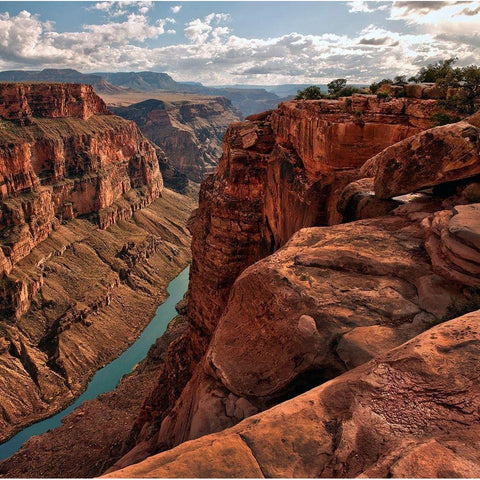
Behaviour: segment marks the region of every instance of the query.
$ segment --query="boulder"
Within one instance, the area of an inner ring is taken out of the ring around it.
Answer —
[[[480,385],[477,378],[480,352],[480,312],[477,311],[440,325],[317,388],[248,419],[232,428],[185,443],[169,451],[150,457],[144,461],[107,475],[106,478],[221,477],[259,476],[264,477],[371,477],[381,478],[402,477],[478,477],[480,473]]]
[[[480,174],[480,129],[466,121],[460,122],[430,129],[398,143],[387,148],[364,164],[361,170],[361,174],[366,177],[373,177],[375,194],[378,198],[386,199],[452,181],[465,179]]]

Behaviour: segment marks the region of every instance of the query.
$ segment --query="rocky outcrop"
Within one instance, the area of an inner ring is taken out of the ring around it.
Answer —
[[[155,149],[141,134],[135,124],[111,115],[100,98],[96,96],[90,86],[65,84],[0,84],[0,96],[3,110],[0,114],[0,153],[3,159],[0,169],[0,220],[1,274],[6,274],[37,245],[47,237],[60,222],[81,215],[89,215],[102,229],[112,225],[118,220],[130,218],[134,211],[147,205],[160,195],[163,186]],[[20,125],[11,118],[30,119]],[[16,311],[16,305],[9,305],[5,307]]]
[[[434,217],[427,220],[425,225],[427,232],[426,248],[430,256],[434,270],[440,275],[451,281],[461,283],[476,288],[480,288],[480,203],[465,205],[457,205],[451,210],[443,210],[435,213]]]
[[[361,172],[362,176],[375,178],[374,187],[376,197],[386,199],[421,189],[471,177],[480,174],[480,130],[475,124],[478,120],[478,115],[457,123],[435,128],[391,146],[369,160],[363,167]]]
[[[127,448],[136,446],[115,468],[138,461],[148,453],[169,448],[183,441],[231,426],[243,418],[334,376],[422,331],[447,307],[444,303],[433,313],[419,304],[419,286],[410,282],[411,271],[400,278],[391,272],[404,261],[421,267],[425,278],[445,289],[447,297],[462,295],[461,289],[447,287],[441,278],[435,276],[423,247],[423,231],[418,222],[442,207],[437,199],[421,207],[417,205],[405,214],[367,227],[343,227],[332,231],[331,246],[321,250],[325,265],[315,265],[313,252],[310,267],[298,265],[296,254],[276,271],[258,263],[263,270],[248,275],[246,268],[280,248],[297,231],[304,227],[339,223],[342,218],[336,208],[344,187],[360,177],[361,164],[391,144],[418,133],[430,125],[430,117],[436,107],[434,101],[396,99],[389,102],[370,96],[355,96],[349,99],[284,103],[275,111],[253,116],[228,128],[224,141],[224,153],[217,169],[202,185],[199,208],[191,227],[193,238],[188,310],[190,328],[179,351],[171,347],[171,372],[178,372],[178,363],[173,359],[182,357],[181,376],[165,374],[158,380],[163,389],[155,389],[145,403]],[[247,362],[249,345],[257,345],[259,327],[272,321],[272,332],[265,327],[265,339],[277,331],[280,346],[286,338],[291,343],[291,326],[285,317],[285,323],[274,321],[288,303],[302,333],[277,368],[285,370],[285,376],[275,369],[278,352],[255,353]],[[372,276],[392,275],[392,285],[370,282],[361,301],[346,286],[357,275],[372,268]],[[263,373],[244,372],[236,377],[259,382],[260,388],[233,386],[226,365],[252,365],[252,357]],[[375,249],[380,243],[393,249],[384,256],[400,254],[402,261],[395,261],[389,266],[368,266],[379,254]],[[335,264],[345,247],[358,236],[360,244],[345,252],[345,278],[338,273]],[[388,305],[370,310],[365,303],[380,287]],[[340,292],[324,312],[315,316],[312,311],[322,308],[321,297],[332,291]],[[214,360],[222,344],[231,349],[220,356],[227,364],[217,365]],[[261,297],[250,306],[256,311],[243,311],[252,292]],[[347,331],[359,328],[342,342],[342,358],[336,345]],[[333,317],[339,319],[325,331],[321,318]],[[378,332],[378,343],[366,344],[373,330]],[[355,262],[355,249],[365,249],[365,257]],[[242,346],[233,338],[214,341],[221,334],[237,336]],[[333,278],[322,291],[322,275]],[[358,311],[348,301],[349,295],[358,300]],[[413,226],[408,215],[421,211]],[[298,271],[298,284],[286,272]],[[189,370],[184,353],[191,359],[195,370]],[[393,201],[386,213],[402,203]],[[355,310],[340,307],[343,300]],[[199,364],[213,334],[205,359]],[[238,277],[238,290],[231,287]],[[307,290],[317,284],[319,291]]]
[[[174,168],[195,182],[201,182],[208,174],[212,173],[221,154],[221,142],[228,125],[240,119],[242,114],[233,107],[230,101],[222,97],[192,97],[187,96],[183,99],[175,101],[170,100],[150,99],[125,107],[111,107],[114,112],[124,118],[135,121],[145,136],[161,148],[166,154]]]
[[[435,103],[416,101],[411,105],[405,100],[383,102],[369,96],[354,96],[349,107],[347,101],[312,101],[283,103],[276,111],[252,117],[246,122],[232,125],[224,138],[224,153],[214,176],[207,179],[202,186],[199,209],[192,227],[194,241],[192,246],[193,258],[190,291],[191,304],[195,306],[189,315],[192,322],[210,334],[222,312],[234,280],[246,267],[280,247],[301,227],[339,223],[340,219],[336,205],[344,186],[359,176],[359,167],[370,157],[392,143],[419,132],[428,125]],[[358,124],[355,111],[361,104],[365,109],[365,124]],[[373,134],[376,129],[382,130],[382,135]]]
[[[233,428],[189,442],[107,476],[112,478],[215,477],[373,477],[379,478],[402,477],[474,477],[480,475],[478,435],[480,430],[479,393],[476,367],[480,353],[480,313],[475,312],[436,327],[408,342],[335,379],[245,421]]]

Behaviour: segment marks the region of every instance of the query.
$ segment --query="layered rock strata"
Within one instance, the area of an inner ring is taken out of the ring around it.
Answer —
[[[0,88],[0,101],[5,107],[0,116],[0,153],[3,159],[0,169],[0,245],[2,252],[0,256],[1,274],[8,274],[14,266],[51,233],[52,229],[62,221],[67,221],[80,215],[90,215],[102,229],[114,224],[119,219],[129,218],[134,211],[147,205],[160,195],[163,186],[155,149],[141,134],[135,124],[109,114],[102,100],[94,94],[91,87],[82,85],[2,84]],[[29,125],[21,125],[6,118],[29,117]],[[16,305],[10,305],[16,315],[21,314]],[[53,95],[57,99],[49,103]]]
[[[166,154],[174,168],[194,182],[201,182],[208,174],[212,173],[221,154],[221,142],[228,125],[241,119],[241,113],[233,107],[230,101],[223,97],[209,97],[191,98],[187,95],[184,99],[175,101],[170,100],[150,99],[124,107],[111,107],[114,112],[124,118],[135,121],[145,136],[161,148]]]

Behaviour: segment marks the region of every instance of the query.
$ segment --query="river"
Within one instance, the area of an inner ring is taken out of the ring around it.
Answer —
[[[169,295],[166,301],[159,306],[154,317],[143,331],[139,338],[122,354],[109,364],[97,371],[90,381],[85,391],[69,406],[55,415],[38,422],[24,429],[9,440],[0,445],[0,459],[4,460],[18,451],[24,442],[32,437],[61,426],[61,420],[84,402],[95,398],[99,395],[114,389],[122,377],[133,369],[147,354],[150,347],[165,331],[169,323],[177,314],[175,306],[183,297],[188,287],[189,273],[188,267],[170,282],[167,288]]]

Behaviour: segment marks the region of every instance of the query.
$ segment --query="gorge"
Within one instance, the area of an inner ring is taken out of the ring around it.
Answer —
[[[143,362],[111,392],[81,406],[64,420],[63,426],[27,442],[17,454],[0,464],[1,476],[226,477],[479,476],[477,364],[478,360],[478,311],[480,307],[480,114],[434,128],[431,117],[443,109],[436,99],[419,98],[415,92],[397,99],[360,94],[337,99],[292,101],[230,125],[223,140],[223,152],[216,168],[201,184],[198,208],[186,224],[195,201],[162,187],[158,153],[133,123],[110,114],[101,100],[86,86],[8,84],[3,89],[6,109],[1,112],[6,163],[2,186],[2,254],[4,311],[2,360],[3,380],[11,391],[17,389],[17,371],[32,385],[22,410],[2,402],[5,437],[32,421],[57,411],[81,391],[90,374],[130,345],[164,296],[167,282],[187,264],[191,239],[191,262],[188,292],[164,337],[158,340]],[[59,104],[48,110],[47,90],[55,89]],[[163,118],[165,106],[156,103],[151,121]],[[119,424],[107,426],[109,415],[119,419]],[[196,179],[211,170],[200,165]],[[88,273],[88,286],[76,281]],[[144,118],[138,103],[133,111]]]
[[[85,387],[89,377],[100,367],[111,361],[131,344],[154,313],[155,307],[152,298],[164,300],[168,281],[184,268],[189,258],[189,235],[184,226],[195,201],[164,188],[155,149],[141,134],[136,125],[112,115],[90,86],[67,84],[1,84],[1,206],[1,343],[0,363],[2,368],[1,441],[5,440],[24,426],[57,412],[72,401]]]

